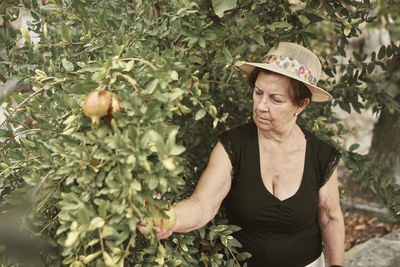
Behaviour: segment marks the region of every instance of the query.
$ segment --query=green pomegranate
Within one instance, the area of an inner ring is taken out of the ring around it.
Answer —
[[[176,214],[174,208],[171,208],[165,211],[166,215],[170,218],[163,217],[159,212],[157,216],[153,218],[153,224],[157,226],[165,229],[169,231],[170,230],[175,226],[176,222]]]

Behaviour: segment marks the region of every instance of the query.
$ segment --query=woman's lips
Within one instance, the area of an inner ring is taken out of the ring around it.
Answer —
[[[262,116],[257,115],[257,119],[261,121],[262,122],[269,122],[270,120],[271,119],[260,117]]]

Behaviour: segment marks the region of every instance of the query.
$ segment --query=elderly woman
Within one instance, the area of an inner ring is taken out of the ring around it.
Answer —
[[[322,250],[324,245],[326,260],[329,266],[342,266],[344,261],[344,224],[339,199],[336,167],[340,158],[339,152],[332,146],[318,139],[315,135],[296,124],[297,117],[311,101],[322,102],[332,100],[331,94],[316,86],[321,70],[321,66],[317,56],[307,49],[299,45],[291,43],[280,43],[279,47],[270,50],[262,63],[241,63],[240,69],[249,74],[250,85],[254,88],[253,97],[253,118],[251,122],[228,131],[221,135],[211,154],[208,165],[201,177],[194,192],[189,198],[179,202],[175,205],[176,225],[169,231],[154,225],[160,238],[167,238],[174,232],[188,232],[201,227],[208,223],[216,214],[222,202],[226,197],[226,205],[230,222],[243,228],[234,235],[243,244],[243,250],[252,254],[247,266],[276,266],[280,267],[309,266],[326,266]],[[138,226],[142,233],[148,232],[145,226]]]

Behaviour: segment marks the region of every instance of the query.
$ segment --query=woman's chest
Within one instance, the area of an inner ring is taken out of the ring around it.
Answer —
[[[247,225],[258,231],[292,231],[302,228],[316,221],[318,210],[318,187],[314,182],[316,177],[311,174],[305,175],[300,187],[292,197],[281,200],[270,193],[265,186],[261,183],[249,172],[241,171],[236,182],[233,183],[227,201],[228,208],[232,217],[241,225]]]
[[[259,150],[256,144],[247,146],[242,151],[239,166],[239,170],[232,183],[232,187],[227,200],[227,204],[230,211],[230,215],[245,224],[259,227],[266,230],[283,227],[288,227],[292,230],[306,225],[315,220],[318,212],[318,174],[311,151],[311,145],[307,143],[303,151],[300,150],[298,155],[293,154],[285,157],[278,155],[264,154],[262,150]]]
[[[259,177],[266,189],[270,193],[280,200],[284,200],[289,198],[296,194],[301,185],[306,161],[306,143],[300,144],[297,148],[286,151],[272,151],[267,149],[263,149],[260,145],[259,154]]]

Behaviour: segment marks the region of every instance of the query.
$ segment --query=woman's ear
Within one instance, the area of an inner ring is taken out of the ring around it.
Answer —
[[[298,113],[300,113],[309,105],[310,101],[310,99],[308,98],[306,98],[302,100],[301,103],[301,104],[298,108]]]

